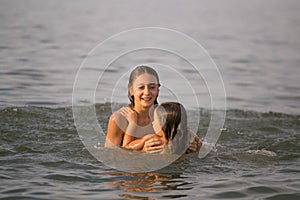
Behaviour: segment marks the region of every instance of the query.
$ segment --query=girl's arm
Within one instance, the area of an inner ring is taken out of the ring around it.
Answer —
[[[127,119],[128,123],[128,125],[125,132],[123,140],[122,146],[125,147],[131,142],[137,139],[133,136],[131,134],[135,133],[137,128],[137,113],[135,111],[128,107],[124,107],[120,109],[120,114]]]
[[[153,134],[150,134],[143,137],[144,138],[136,139],[132,141],[127,144],[123,145],[124,148],[135,150],[143,150],[143,148],[145,144],[145,142],[151,138],[152,136],[153,138]],[[124,137],[124,138],[126,137],[126,133]],[[131,137],[133,136],[128,136]]]
[[[106,137],[105,147],[121,146],[122,144],[124,132],[120,129],[116,122],[116,116],[114,113],[110,118],[108,124],[107,136]]]
[[[202,145],[202,143],[200,139],[194,132],[190,131],[189,130],[189,134],[191,134],[190,144],[188,149],[187,149],[186,153],[189,153],[199,151]]]
[[[124,148],[134,150],[142,150],[145,143],[145,140],[142,138],[134,140],[133,141],[125,145],[123,145]]]
[[[128,148],[126,147],[132,142],[136,140],[140,140],[135,137],[130,135],[129,135],[125,133],[123,139],[122,147]]]
[[[127,119],[128,123],[128,127],[126,128],[126,132],[124,135],[123,141],[122,143],[122,147],[137,150],[142,150],[146,152],[152,153],[160,151],[163,149],[163,145],[162,141],[158,138],[152,137],[154,138],[149,139],[149,137],[154,134],[150,134],[150,136],[147,135],[142,138],[138,139],[131,134],[136,133],[137,125],[137,114],[135,111],[128,107],[124,107],[120,109],[120,114]]]

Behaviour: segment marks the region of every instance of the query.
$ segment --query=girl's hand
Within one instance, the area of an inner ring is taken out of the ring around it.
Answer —
[[[187,153],[189,153],[199,151],[202,145],[202,143],[200,139],[199,140],[198,136],[194,135],[192,138],[192,141],[191,139],[190,144],[186,152]]]
[[[130,124],[137,124],[137,121],[138,117],[136,112],[130,108],[128,107],[123,107],[120,109],[120,113],[123,114],[121,115],[125,117]]]
[[[151,139],[145,142],[143,149],[144,152],[151,153],[158,153],[162,151],[164,147],[164,143],[159,139],[158,138],[155,138]]]

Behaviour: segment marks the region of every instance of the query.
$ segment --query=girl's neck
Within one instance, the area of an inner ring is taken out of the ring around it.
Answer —
[[[154,111],[154,106],[148,107],[135,106],[134,109],[138,114],[140,117],[145,118],[150,116],[152,112],[150,111]]]
[[[135,107],[134,109],[136,113],[137,113],[139,117],[144,118],[149,117],[149,110],[147,109],[137,108]]]
[[[149,124],[150,122],[151,124],[151,120],[152,118],[150,116],[150,108],[148,109],[139,107],[135,107],[134,109],[135,111],[138,115],[138,125],[144,126]]]

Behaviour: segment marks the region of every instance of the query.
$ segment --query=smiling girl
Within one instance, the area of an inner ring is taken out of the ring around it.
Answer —
[[[157,98],[159,94],[159,88],[160,86],[158,74],[153,68],[146,66],[138,66],[130,74],[128,86],[128,97],[130,101],[130,105],[120,109],[112,114],[109,120],[107,133],[105,147],[114,147],[112,146],[124,147],[131,142],[137,139],[139,139],[149,134],[155,134],[152,123],[153,121],[153,112],[158,103],[157,102]],[[162,151],[164,144],[161,138],[152,138],[144,142],[143,151],[148,152],[153,152]],[[197,151],[199,146],[199,145],[196,139],[189,145],[189,151]]]

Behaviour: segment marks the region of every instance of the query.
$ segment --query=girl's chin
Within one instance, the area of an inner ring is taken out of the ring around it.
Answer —
[[[153,105],[154,103],[152,100],[150,101],[141,100],[141,104],[145,107],[149,107]]]

